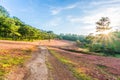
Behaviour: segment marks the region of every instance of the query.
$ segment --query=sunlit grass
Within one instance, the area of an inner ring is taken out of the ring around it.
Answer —
[[[18,65],[22,66],[25,59],[26,58],[22,57],[14,56],[14,57],[10,55],[6,54],[7,55],[0,55],[0,77],[1,77],[10,72],[11,71],[13,66],[17,66]]]
[[[0,52],[4,54],[0,54],[0,80],[4,79],[4,78],[9,72],[13,70],[13,68],[19,66],[19,67],[23,67],[24,63],[27,59],[31,57],[31,55],[32,49],[27,49],[23,50],[12,50],[14,51],[10,50],[12,51],[8,50],[9,51],[5,50],[0,51]],[[11,52],[15,52],[16,53],[11,53]],[[17,52],[20,52],[18,55]]]
[[[53,76],[51,72],[54,70],[54,69],[51,63],[47,60],[46,61],[46,65],[48,69],[49,73],[49,80],[54,80],[52,76]]]

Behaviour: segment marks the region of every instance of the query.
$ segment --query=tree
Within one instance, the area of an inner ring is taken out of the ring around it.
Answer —
[[[0,6],[0,16],[7,16],[8,18],[9,14],[8,12],[4,7]]]
[[[7,39],[22,40],[26,40],[41,39],[49,39],[49,42],[51,38],[52,39],[56,37],[56,33],[55,35],[52,31],[47,31],[49,32],[41,30],[27,24],[26,24],[23,22],[18,18],[14,16],[12,17],[10,17],[8,12],[7,11],[4,7],[0,6],[0,38],[3,39]]]
[[[119,50],[120,46],[117,45],[120,45],[119,42],[118,36],[116,36],[114,35],[119,33],[118,32],[114,33],[116,32],[111,32],[112,27],[110,27],[110,21],[108,17],[103,17],[97,22],[96,23],[97,27],[96,25],[96,32],[98,32],[98,34],[96,34],[92,40],[92,43],[90,44],[91,46],[89,48],[91,51],[100,52],[106,53],[108,55],[114,55],[115,53],[119,53]]]
[[[110,21],[108,17],[102,17],[97,23],[96,21],[97,26],[96,27],[96,32],[103,32],[107,30],[110,30],[111,28],[110,26],[109,28],[110,22]]]
[[[103,17],[97,22],[96,23],[97,27],[96,25],[96,32],[97,32],[99,33],[95,36],[97,37],[95,38],[97,42],[102,42],[103,46],[104,45],[110,41],[108,41],[109,39],[107,38],[110,38],[112,34],[110,34],[110,30],[113,28],[109,26],[110,24],[110,19],[107,17]]]
[[[47,31],[48,35],[49,43],[50,41],[53,36],[52,37],[53,31]]]
[[[15,25],[20,26],[24,26],[25,25],[24,22],[23,22],[18,18],[14,16],[13,17],[15,24]]]

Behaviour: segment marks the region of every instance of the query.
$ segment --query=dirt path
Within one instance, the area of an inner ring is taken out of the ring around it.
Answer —
[[[47,48],[45,47],[41,47],[41,46],[39,47],[40,49],[38,52],[34,53],[33,58],[31,60],[26,66],[29,70],[30,71],[29,74],[28,74],[25,76],[24,80],[76,80],[76,79],[72,74],[67,68],[67,67],[56,59],[53,55],[49,53]],[[47,64],[49,63],[50,65]],[[50,68],[51,66],[51,70]]]
[[[35,54],[33,59],[28,63],[26,67],[30,70],[30,74],[27,75],[24,80],[47,80],[48,78],[48,72],[47,67],[45,63],[46,59],[46,55],[48,54],[48,51],[46,47],[44,47],[40,46],[39,48],[40,50],[36,53]]]

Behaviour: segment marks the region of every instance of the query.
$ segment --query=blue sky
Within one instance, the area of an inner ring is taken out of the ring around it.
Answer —
[[[96,28],[95,22],[96,22],[102,17],[109,17],[111,21],[111,25],[110,26],[114,28],[112,29],[119,29],[120,27],[120,0],[0,0],[0,5],[1,5],[7,9],[11,15],[11,16],[15,16],[19,18],[24,22],[40,29],[47,30],[51,30],[58,34],[61,33],[67,33],[80,34],[84,34],[84,35],[95,32],[95,26]]]

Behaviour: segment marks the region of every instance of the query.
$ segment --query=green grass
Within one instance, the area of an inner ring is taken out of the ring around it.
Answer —
[[[0,55],[0,77],[4,76],[5,74],[9,73],[9,72],[13,66],[23,66],[23,64],[25,60],[25,58],[24,57],[14,56],[14,57],[10,55],[6,55],[8,54],[4,55]]]
[[[120,58],[120,54],[108,55],[105,54],[107,53],[97,53],[100,54],[103,56],[111,57]]]
[[[50,71],[49,76],[49,80],[54,80],[52,76],[52,71],[54,70],[52,66],[52,64],[47,61],[46,60],[46,64],[49,71]]]
[[[120,58],[120,54],[116,54],[115,56],[116,58]]]
[[[116,80],[120,80],[120,76],[119,78]]]
[[[21,55],[22,53],[21,57],[20,55],[15,55],[11,54],[13,55],[7,53],[5,54],[0,54],[0,80],[4,80],[4,76],[9,73],[12,69],[12,68],[17,66],[22,67],[23,67],[23,65],[26,60],[26,59],[30,58],[30,53],[33,51],[29,50],[24,50],[26,51],[22,51]],[[29,53],[29,54],[28,55],[28,53]]]
[[[109,55],[105,53],[101,52],[100,53],[92,52],[91,52],[87,49],[83,49],[83,51],[82,49],[83,53],[88,54],[92,55],[91,54],[100,56],[104,56],[111,57],[120,58],[120,54],[115,54],[114,52],[114,55],[109,54]]]
[[[68,68],[72,73],[78,80],[96,80],[94,79],[83,72],[80,71],[74,66],[78,65],[65,57],[62,56],[53,50],[50,50],[50,53],[54,56],[62,63],[68,67]]]

